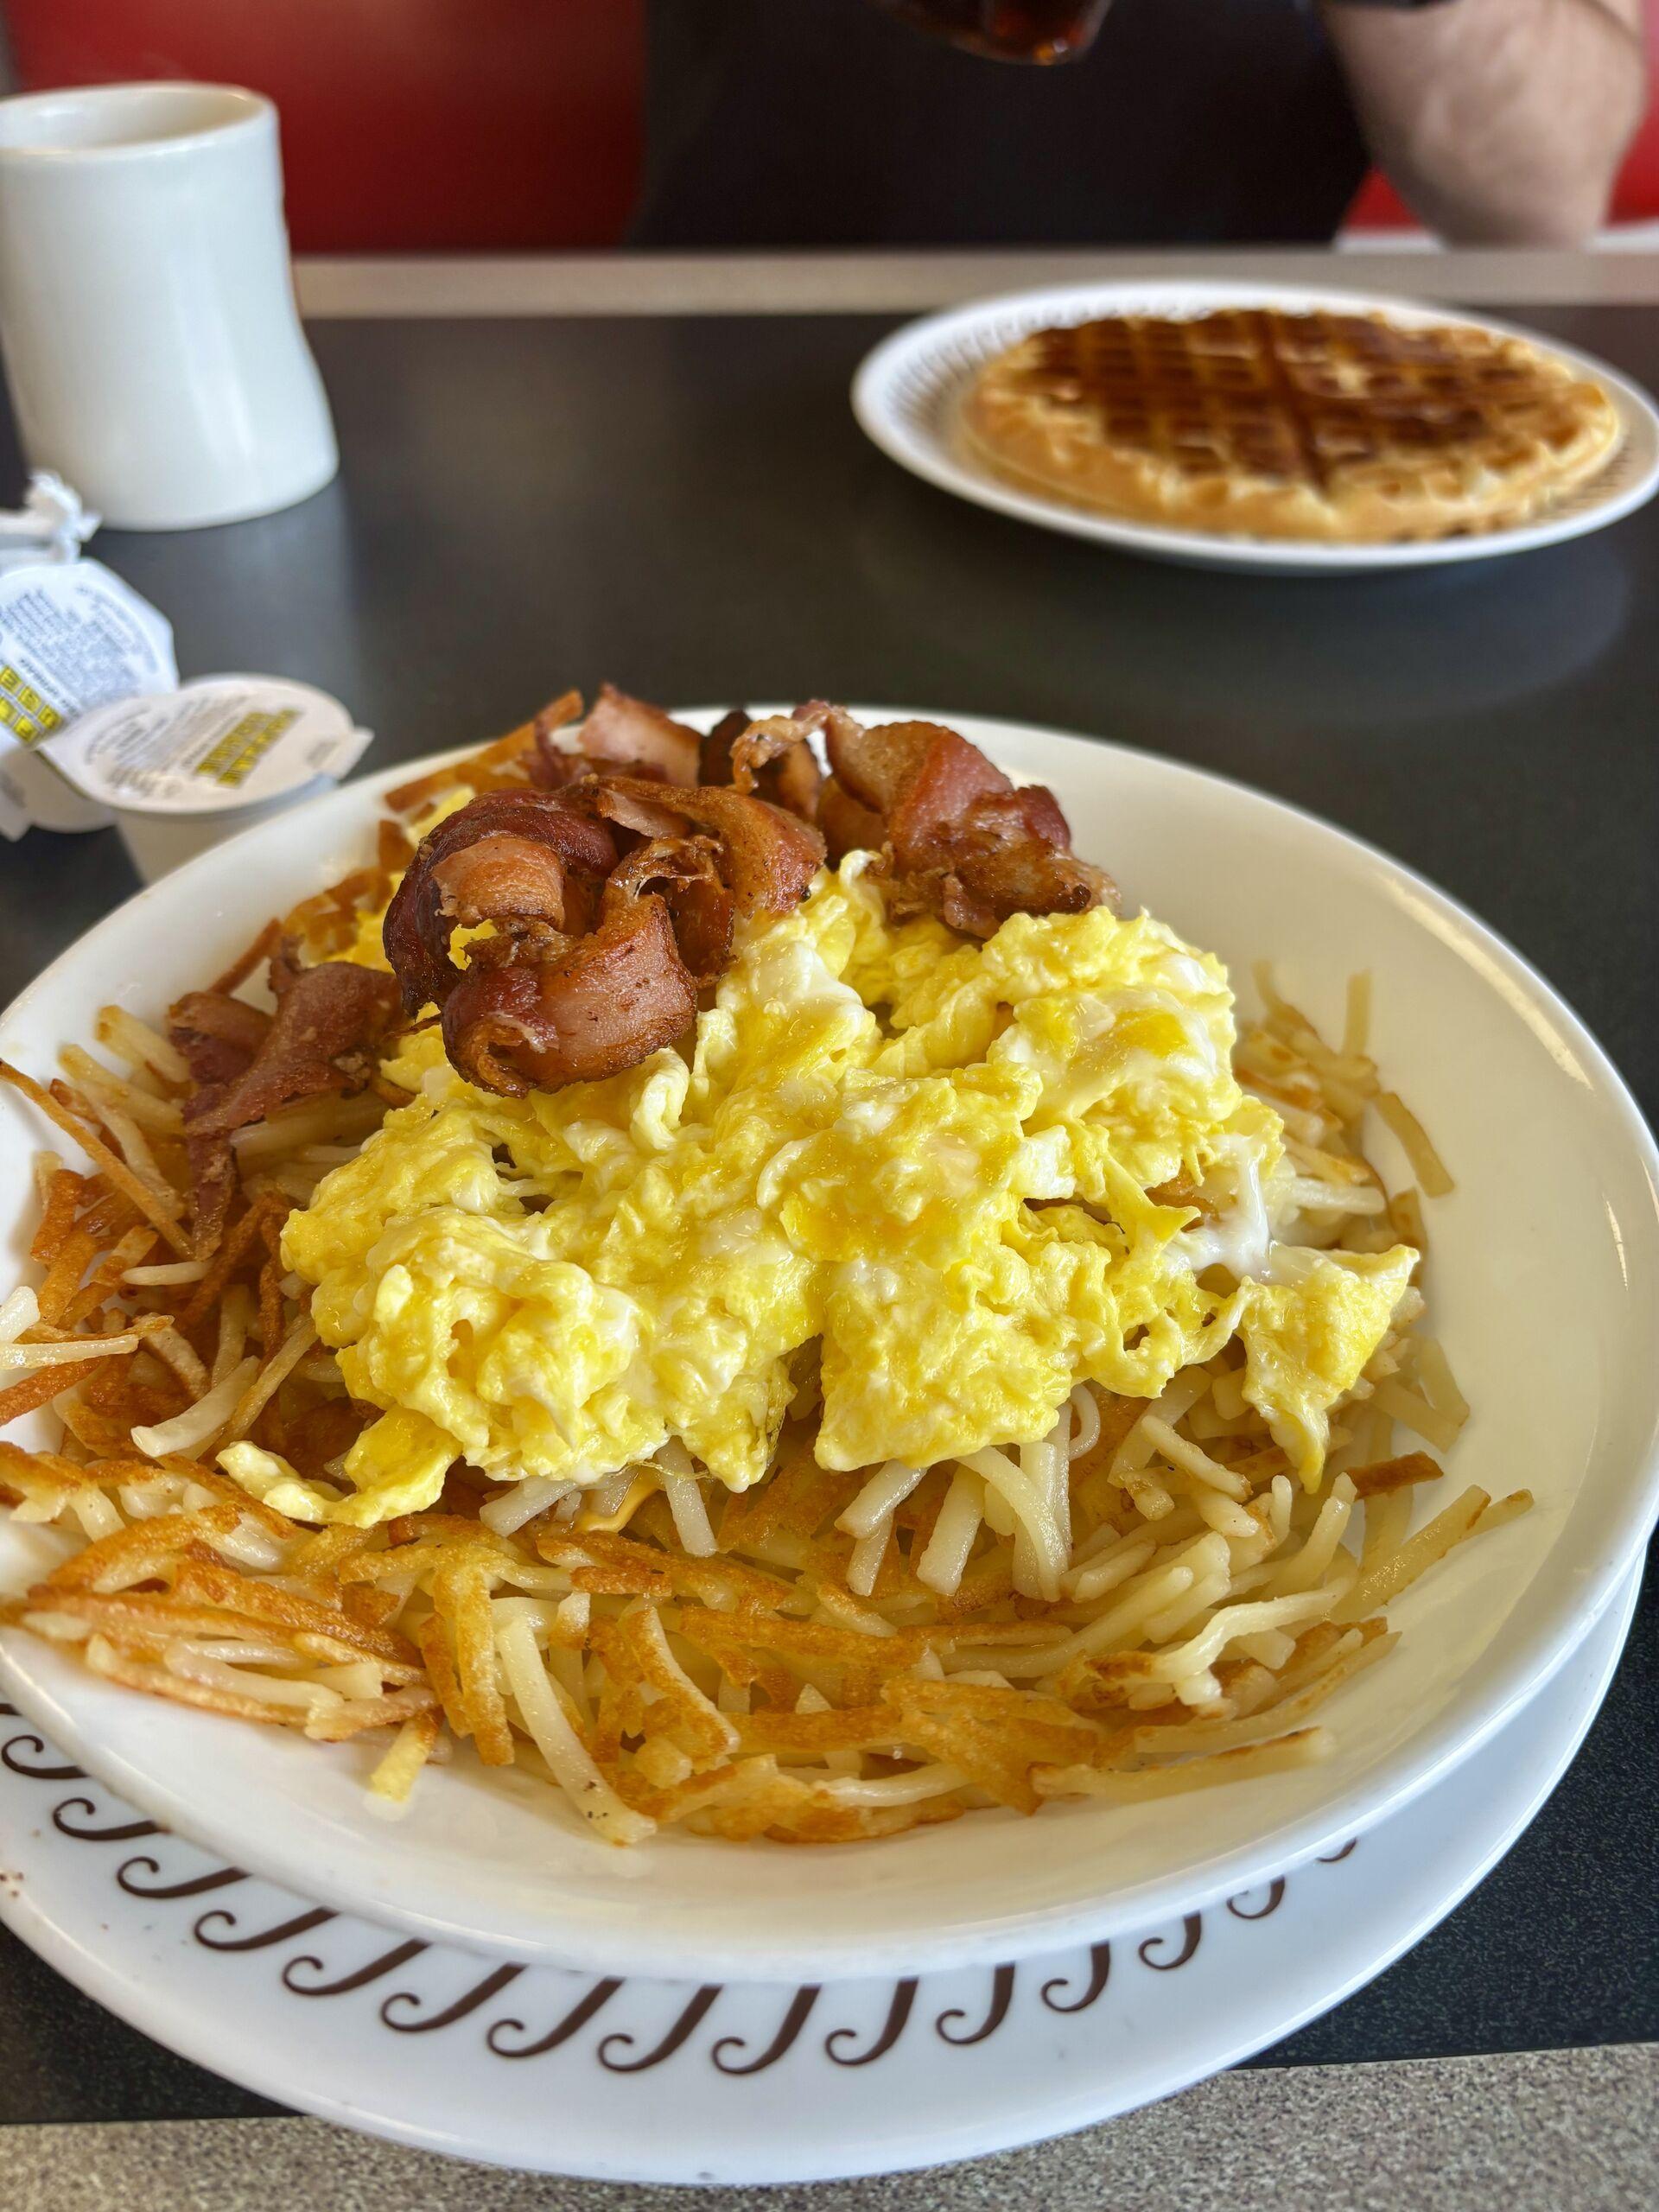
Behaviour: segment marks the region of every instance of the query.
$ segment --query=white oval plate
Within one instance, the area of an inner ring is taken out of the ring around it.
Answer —
[[[1004,296],[935,315],[905,326],[876,346],[860,366],[852,386],[853,410],[864,432],[900,466],[948,492],[1022,520],[1141,555],[1187,565],[1295,575],[1407,568],[1483,558],[1551,544],[1603,527],[1643,505],[1659,486],[1659,411],[1644,391],[1599,360],[1535,332],[1438,305],[1344,290],[1192,279],[1063,287]],[[1624,423],[1624,442],[1607,466],[1542,519],[1517,528],[1412,543],[1326,545],[1189,531],[1137,523],[1020,490],[994,474],[961,445],[957,416],[969,379],[985,361],[1039,327],[1115,315],[1190,315],[1234,306],[1384,313],[1405,325],[1459,324],[1528,339],[1596,379],[1607,391]]]
[[[244,1874],[151,1826],[68,1765],[20,1719],[0,1719],[0,1833],[13,1838],[0,1882],[0,1920],[94,1999],[176,2051],[265,2095],[369,2133],[500,2164],[639,2182],[753,2183],[838,2178],[968,2158],[1078,2128],[1169,2094],[1277,2040],[1372,1978],[1448,1914],[1529,1823],[1573,1756],[1611,1679],[1640,1586],[1635,1576],[1589,1639],[1515,1726],[1387,1827],[1304,1869],[1109,1944],[941,1974],[792,1987],[595,1979],[404,1943]]]
[[[1500,1495],[1524,1482],[1539,1499],[1527,1517],[1462,1549],[1390,1611],[1402,1645],[1332,1703],[1338,1751],[1326,1765],[1126,1808],[1087,1802],[1048,1808],[1033,1824],[1000,1812],[855,1849],[741,1847],[674,1832],[633,1853],[600,1849],[567,1827],[545,1789],[465,1758],[424,1777],[407,1819],[390,1826],[363,1798],[364,1751],[218,1721],[114,1688],[21,1631],[0,1630],[0,1685],[73,1756],[149,1814],[257,1872],[428,1938],[612,1974],[809,1980],[982,1961],[1137,1928],[1281,1874],[1389,1814],[1469,1754],[1547,1681],[1611,1600],[1647,1530],[1659,1484],[1659,1160],[1636,1109],[1592,1038],[1519,957],[1423,880],[1316,820],[1217,779],[1132,752],[1028,728],[957,717],[957,726],[1014,773],[1051,783],[1071,814],[1079,849],[1110,865],[1127,891],[1247,976],[1253,956],[1271,955],[1287,993],[1334,1027],[1349,969],[1372,967],[1382,1064],[1440,1143],[1460,1188],[1433,1211],[1432,1289],[1438,1324],[1476,1414],[1451,1472]],[[111,995],[152,1014],[231,957],[264,918],[357,863],[383,791],[407,766],[265,823],[160,882],[86,937],[0,1022],[0,1052],[40,1071]],[[0,1101],[0,1218],[20,1255],[36,1125],[9,1092]],[[23,1581],[41,1531],[0,1524],[0,1591]]]

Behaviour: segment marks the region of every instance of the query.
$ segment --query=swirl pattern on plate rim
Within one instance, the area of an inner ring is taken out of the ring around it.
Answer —
[[[855,2069],[878,2063],[930,2022],[922,1976],[895,1978],[879,2026],[833,2021],[835,1986],[778,1986],[778,2022],[769,2038],[733,2031],[715,2015],[727,1986],[710,1982],[686,1991],[668,2023],[627,2021],[628,1980],[503,1962],[487,1967],[441,2003],[413,1987],[394,1986],[380,1998],[374,2014],[382,2028],[400,2036],[442,2034],[480,2016],[482,2047],[500,2061],[534,2059],[561,2050],[582,2050],[613,2075],[642,2075],[677,2058],[699,2058],[728,2078],[754,2077],[778,2063],[811,2031],[835,2066]],[[253,1913],[213,1899],[253,1878],[202,1853],[132,1810],[58,1754],[41,1732],[7,1705],[0,1705],[0,1764],[14,1777],[43,1785],[77,1784],[54,1801],[48,1817],[57,1837],[85,1846],[150,1845],[108,1864],[111,1880],[127,1898],[195,1912],[188,1931],[200,1950],[227,1959],[270,1955],[283,1991],[303,2000],[347,1997],[394,1980],[428,1953],[483,1967],[471,1955],[388,1933],[255,1881],[251,1895],[265,1898]],[[946,2005],[931,2018],[931,2034],[942,2047],[962,2050],[983,2044],[1006,2026],[1021,1977],[1035,1980],[1040,2004],[1053,2014],[1076,2015],[1097,2005],[1124,1969],[1167,1974],[1192,1963],[1203,1942],[1206,1915],[1192,1911],[1179,1923],[1127,1944],[1106,1942],[985,1968],[982,1999]],[[1237,1922],[1268,1922],[1285,1901],[1289,1876],[1227,1899],[1224,1910]],[[322,1931],[371,1933],[384,1946],[363,1960],[320,1937]],[[499,2003],[528,1972],[539,2005]],[[1338,1865],[1355,1853],[1357,1839],[1314,1864]],[[0,1870],[0,1891],[16,1880]]]

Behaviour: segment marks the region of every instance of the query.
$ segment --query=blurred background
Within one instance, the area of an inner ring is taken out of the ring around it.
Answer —
[[[131,79],[188,78],[245,85],[270,95],[281,109],[290,236],[301,253],[542,251],[626,245],[642,191],[648,91],[646,0],[257,0],[257,5],[226,5],[226,0],[0,0],[1,75],[17,91]],[[1623,167],[1603,245],[1659,246],[1659,111],[1651,111]],[[1361,188],[1346,216],[1343,242],[1365,242],[1382,231],[1395,244],[1417,228],[1387,181],[1374,175]],[[1650,51],[1659,54],[1659,0],[1646,0]]]
[[[609,246],[621,238],[639,192],[645,79],[645,0],[5,0],[0,7],[14,91],[142,79],[181,78],[241,85],[271,96],[281,114],[290,238],[298,252],[512,251]]]

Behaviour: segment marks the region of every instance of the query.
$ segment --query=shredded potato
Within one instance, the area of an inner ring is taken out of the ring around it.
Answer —
[[[186,1256],[188,1065],[162,1031],[111,1007],[95,1028],[119,1069],[70,1046],[64,1084],[0,1070],[89,1162],[85,1172],[45,1159],[32,1255],[41,1280],[0,1300],[0,1422],[51,1408],[56,1450],[0,1442],[0,1498],[18,1518],[57,1526],[75,1548],[33,1589],[0,1599],[0,1614],[134,1690],[334,1745],[365,1738],[369,1790],[393,1812],[461,1738],[487,1764],[520,1766],[590,1835],[631,1845],[671,1824],[723,1837],[829,1843],[883,1836],[995,1804],[1029,1813],[1056,1796],[1128,1803],[1305,1764],[1329,1751],[1325,1705],[1397,1641],[1382,1611],[1455,1544],[1525,1508],[1471,1488],[1411,1533],[1413,1498],[1441,1473],[1427,1452],[1391,1453],[1395,1422],[1443,1453],[1470,1414],[1442,1347],[1416,1332],[1424,1301],[1412,1291],[1337,1422],[1324,1494],[1306,1491],[1251,1400],[1237,1346],[1177,1374],[1154,1404],[1078,1385],[1049,1438],[923,1469],[898,1461],[837,1473],[813,1459],[817,1376],[805,1363],[772,1468],[750,1491],[728,1494],[677,1445],[588,1489],[538,1478],[502,1487],[457,1461],[435,1507],[368,1529],[316,1526],[370,1409],[353,1402],[278,1253],[284,1216],[405,1095],[375,1072],[353,1090],[283,1108],[233,1138],[236,1193],[215,1249]],[[1423,1250],[1423,1204],[1452,1187],[1425,1132],[1370,1062],[1371,979],[1352,980],[1338,1051],[1262,974],[1265,1017],[1238,1040],[1239,1078],[1281,1115],[1309,1243],[1363,1255],[1398,1237]],[[284,933],[316,959],[356,942],[383,906],[413,847],[389,822],[375,862],[264,931],[217,987],[239,990]],[[523,778],[529,725],[471,761],[423,777],[393,797],[405,812]],[[1416,1185],[1389,1196],[1360,1144],[1373,1110],[1407,1150]]]

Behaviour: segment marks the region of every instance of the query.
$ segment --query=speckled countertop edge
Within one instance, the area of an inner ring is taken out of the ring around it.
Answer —
[[[932,2171],[844,2183],[709,2191],[702,2200],[738,2212],[848,2207],[848,2212],[984,2212],[1018,2203],[1052,2212],[1647,2212],[1659,2198],[1659,2044],[1561,2051],[1225,2074],[1167,2101],[1067,2139]],[[461,2164],[302,2119],[17,2126],[0,2130],[0,2199],[8,2212],[80,2212],[105,2204],[141,2212],[652,2212],[688,2202],[685,2191],[578,2181]]]

